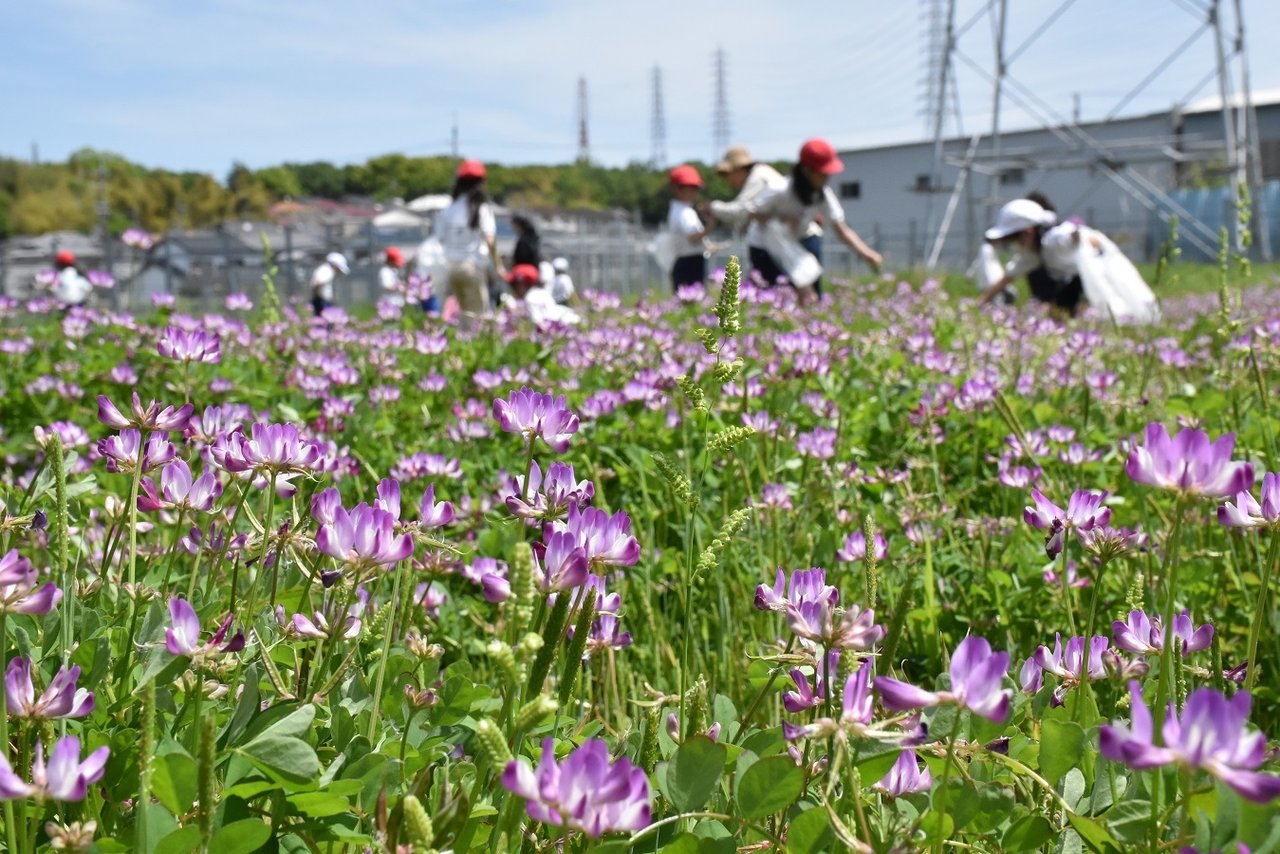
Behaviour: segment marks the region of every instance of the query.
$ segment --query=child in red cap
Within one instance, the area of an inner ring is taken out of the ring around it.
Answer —
[[[394,305],[402,307],[405,303],[405,293],[404,282],[401,276],[405,264],[402,252],[396,247],[392,246],[387,248],[384,255],[384,263],[379,272],[379,283],[386,299]]]
[[[674,246],[675,259],[671,272],[673,288],[704,282],[706,275],[706,228],[693,205],[703,186],[702,178],[694,167],[686,164],[671,169],[669,174],[672,196],[669,210],[668,227]]]
[[[453,202],[436,217],[433,235],[440,242],[447,267],[445,294],[455,297],[463,316],[463,324],[469,326],[475,316],[487,315],[490,309],[488,279],[491,270],[501,276],[505,272],[496,248],[496,215],[485,189],[486,168],[479,160],[464,160],[458,167],[452,193]]]
[[[538,267],[531,264],[519,264],[514,266],[506,278],[514,296],[504,295],[503,302],[507,309],[514,312],[523,311],[537,325],[554,322],[565,324],[576,324],[581,320],[576,312],[567,306],[558,304],[547,289],[543,287],[541,273]]]

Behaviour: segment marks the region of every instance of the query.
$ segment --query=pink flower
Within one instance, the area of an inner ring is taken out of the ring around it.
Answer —
[[[159,403],[152,401],[143,408],[139,395],[135,391],[132,395],[131,413],[127,417],[111,400],[104,395],[98,397],[98,417],[103,424],[117,430],[136,429],[146,432],[153,431],[169,432],[184,430],[195,407],[189,403],[176,409],[172,406],[161,407]]]
[[[1145,444],[1132,448],[1126,464],[1126,473],[1134,482],[1171,490],[1190,495],[1225,498],[1249,489],[1255,480],[1251,464],[1231,461],[1236,436],[1230,432],[1212,442],[1204,431],[1184,427],[1171,439],[1162,423],[1151,423],[1146,427]]]

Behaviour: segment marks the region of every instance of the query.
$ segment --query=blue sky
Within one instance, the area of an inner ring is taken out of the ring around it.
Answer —
[[[36,142],[42,159],[60,159],[83,145],[111,150],[148,165],[209,171],[222,178],[236,159],[256,168],[285,161],[354,162],[393,150],[415,155],[447,153],[456,115],[461,154],[506,163],[567,162],[577,151],[576,92],[579,75],[588,78],[592,159],[615,165],[650,157],[651,69],[662,68],[669,161],[712,158],[713,53],[719,44],[726,52],[732,136],[762,157],[789,158],[807,136],[824,135],[843,148],[922,139],[926,130],[920,107],[924,44],[921,0],[839,0],[821,5],[759,0],[707,4],[696,0],[499,2],[226,0],[10,0],[0,5],[0,117],[0,154],[26,158]],[[1069,115],[1078,92],[1084,120],[1099,119],[1198,28],[1205,0],[1068,0],[1065,11],[1011,66],[1011,75],[1064,115]],[[1213,40],[1205,33],[1123,111],[1128,114],[1164,109],[1188,96],[1213,69]],[[1280,2],[1243,0],[1254,90],[1280,87],[1280,56],[1264,36],[1280,32]],[[963,132],[990,126],[990,85],[961,61],[958,78]],[[1063,0],[1009,0],[1008,50],[1013,51],[1059,7]],[[979,16],[958,41],[961,51],[982,67],[991,67],[991,23]],[[986,0],[958,0],[958,26],[981,14]],[[1005,127],[1035,124],[1015,102],[1005,100]],[[1212,79],[1199,96],[1216,94]]]

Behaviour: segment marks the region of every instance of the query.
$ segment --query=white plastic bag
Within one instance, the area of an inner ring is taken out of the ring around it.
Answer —
[[[1085,296],[1091,305],[1105,316],[1121,323],[1151,323],[1159,318],[1159,310],[1155,296],[1136,269],[1113,242],[1100,232],[1090,231],[1082,236],[1081,243],[1075,254],[1075,260],[1080,274]],[[1102,247],[1100,252],[1094,248],[1091,238],[1098,240]]]
[[[778,220],[770,220],[762,230],[762,248],[768,252],[794,285],[798,288],[810,287],[822,277],[823,269],[819,260],[797,240],[788,227]]]
[[[673,235],[667,229],[658,232],[650,247],[650,251],[664,276],[670,275],[675,262],[675,243]]]

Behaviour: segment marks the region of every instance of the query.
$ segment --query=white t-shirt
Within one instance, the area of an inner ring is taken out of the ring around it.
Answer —
[[[553,278],[550,287],[550,294],[557,303],[562,304],[568,303],[574,295],[575,290],[572,278],[568,273],[556,273]]]
[[[704,226],[695,209],[687,203],[674,198],[670,204],[668,220],[668,226],[673,238],[675,257],[682,257],[702,254],[704,250],[702,237],[698,237],[704,230]]]
[[[314,295],[330,302],[334,301],[335,295],[334,290],[335,270],[328,262],[324,262],[316,268],[311,277],[311,287]]]
[[[789,179],[783,189],[762,194],[757,200],[746,206],[751,213],[760,213],[787,223],[798,239],[814,234],[821,234],[821,227],[817,221],[817,216],[822,216],[830,223],[845,223],[844,210],[830,185],[824,186],[823,190],[811,204],[803,205],[792,188],[794,179]]]
[[[52,295],[61,302],[71,305],[80,305],[85,302],[92,290],[92,284],[73,267],[66,267],[59,272],[52,286]]]
[[[760,246],[762,237],[760,223],[750,218],[751,214],[750,206],[765,196],[785,190],[787,186],[787,179],[771,166],[758,162],[751,170],[746,181],[736,197],[731,201],[722,201],[714,200],[710,202],[711,211],[717,218],[729,223],[736,231],[746,224],[745,239],[748,246]]]
[[[481,204],[478,213],[478,229],[470,228],[470,204],[466,194],[457,198],[436,217],[434,233],[441,243],[446,261],[453,263],[471,261],[485,268],[490,263],[490,255],[486,238],[496,236],[496,221],[492,206],[488,203]]]
[[[379,282],[381,289],[385,292],[384,296],[394,305],[405,305],[404,287],[399,275],[398,269],[388,265],[383,265],[379,272]]]
[[[1080,241],[1090,240],[1092,229],[1069,222],[1065,222],[1048,229],[1042,237],[1040,251],[1017,249],[1006,267],[1006,274],[1013,279],[1020,278],[1043,264],[1050,276],[1059,281],[1069,281],[1080,273],[1074,257],[1078,246],[1075,237],[1078,231]]]

